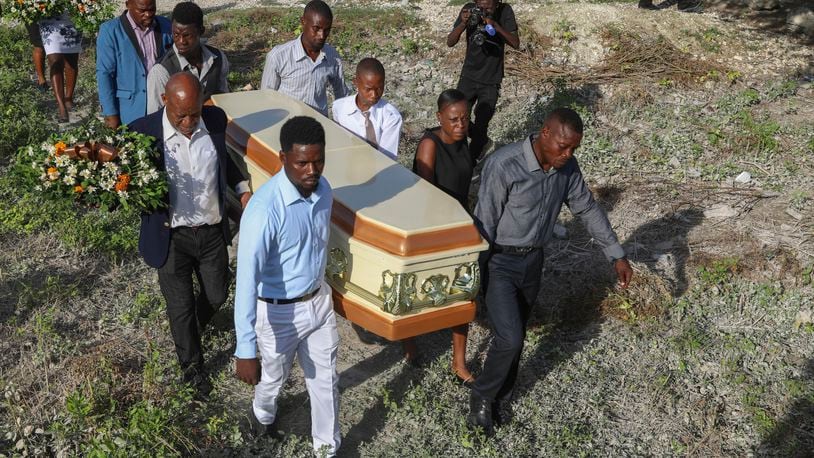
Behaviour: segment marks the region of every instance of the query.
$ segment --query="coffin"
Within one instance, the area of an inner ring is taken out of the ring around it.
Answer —
[[[212,97],[214,104],[224,109],[228,116],[227,147],[244,157],[253,188],[257,189],[271,176],[282,169],[278,158],[280,128],[288,118],[301,115],[311,116],[323,124],[326,135],[326,163],[323,173],[335,192],[326,279],[332,288],[335,308],[344,317],[387,339],[398,340],[469,322],[475,317],[474,297],[480,285],[480,275],[477,262],[478,254],[489,247],[478,233],[469,214],[453,199],[305,104],[272,90],[262,90],[216,95]]]

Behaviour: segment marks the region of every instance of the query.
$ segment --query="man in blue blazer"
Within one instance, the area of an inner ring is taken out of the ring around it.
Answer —
[[[181,72],[172,76],[167,83],[163,97],[166,108],[130,123],[129,129],[154,137],[156,146],[161,153],[158,166],[166,172],[169,188],[166,207],[142,216],[138,249],[147,264],[158,269],[159,284],[167,305],[167,312],[178,358],[186,381],[192,384],[200,396],[205,397],[212,388],[205,375],[201,335],[205,327],[217,310],[227,299],[230,280],[227,246],[232,239],[226,212],[225,193],[229,187],[235,189],[245,209],[251,195],[248,183],[228,155],[225,142],[227,119],[223,110],[213,106],[203,106],[203,91],[197,78],[189,72]],[[199,293],[195,294],[193,277],[197,278]]]
[[[126,10],[121,16],[107,21],[101,25],[97,41],[96,71],[99,97],[105,122],[110,128],[115,128],[122,124],[127,124],[146,115],[147,87],[147,75],[150,69],[172,45],[171,23],[168,19],[156,15],[156,0],[126,0]]]

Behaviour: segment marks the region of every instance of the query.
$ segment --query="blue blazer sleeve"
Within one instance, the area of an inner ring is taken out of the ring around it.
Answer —
[[[102,114],[106,116],[119,115],[119,108],[116,96],[117,65],[116,56],[118,52],[117,47],[118,44],[115,38],[115,29],[117,25],[118,17],[108,21],[101,25],[97,40],[96,57],[96,74],[99,99],[102,107]]]
[[[155,268],[159,268],[164,265],[168,256],[171,232],[169,214],[165,207],[152,212],[142,214],[139,237],[138,249],[146,264]],[[132,122],[128,127],[133,131],[152,136],[156,138],[155,144],[160,150],[162,147],[163,132],[161,120],[163,115],[163,109],[155,113]],[[158,165],[159,169],[164,169],[163,160],[160,160]]]

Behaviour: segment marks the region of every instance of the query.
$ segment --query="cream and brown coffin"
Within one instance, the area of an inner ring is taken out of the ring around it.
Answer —
[[[348,319],[387,339],[398,340],[469,322],[475,317],[474,297],[481,283],[477,261],[478,253],[489,247],[481,238],[467,212],[453,199],[308,106],[273,90],[231,93],[213,96],[214,104],[224,109],[228,115],[227,142],[230,149],[244,156],[255,190],[282,168],[278,157],[280,128],[288,118],[301,115],[314,117],[324,125],[326,136],[326,161],[324,174],[335,192],[326,279],[332,287],[336,310]]]

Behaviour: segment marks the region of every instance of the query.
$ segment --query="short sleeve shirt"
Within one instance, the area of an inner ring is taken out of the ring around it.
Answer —
[[[461,73],[461,77],[485,84],[500,84],[504,75],[504,57],[505,41],[498,33],[493,36],[485,35],[485,42],[480,46],[472,42],[471,37],[477,30],[469,26],[466,31],[467,46],[466,55]],[[493,18],[505,30],[510,33],[516,33],[518,29],[514,12],[510,4],[498,3]],[[470,2],[463,6],[463,11],[476,5],[475,4]],[[459,14],[453,26],[456,27],[461,23]]]

